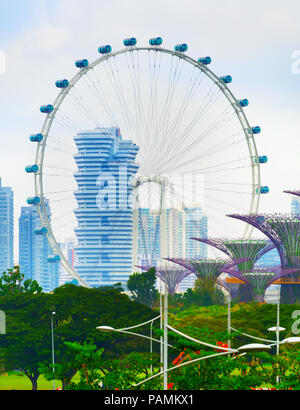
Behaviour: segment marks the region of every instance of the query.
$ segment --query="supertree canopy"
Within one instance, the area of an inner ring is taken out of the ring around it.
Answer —
[[[169,266],[162,266],[158,267],[154,267],[156,271],[156,276],[162,280],[163,282],[167,284],[168,290],[171,295],[175,294],[178,286],[184,279],[190,275],[191,275],[191,271],[190,271],[186,269],[179,269],[173,268]],[[148,271],[153,266],[140,266],[138,267],[144,271]]]
[[[265,240],[235,239],[237,240],[216,238],[211,239],[201,238],[191,238],[193,239],[210,245],[223,252],[233,260],[246,259],[245,261],[237,265],[240,272],[251,272],[254,268],[255,263],[266,253],[275,247],[271,241]],[[253,298],[253,294],[250,287],[247,285],[241,285],[243,286],[235,285],[239,289],[238,302],[250,302]]]
[[[282,269],[299,268],[300,273],[300,220],[297,218],[289,215],[277,214],[250,214],[248,215],[228,215],[231,217],[248,223],[258,229],[270,239],[278,251],[280,256]],[[292,284],[282,285],[281,292],[281,303],[295,303],[300,300],[300,287]],[[293,279],[297,279],[297,275],[293,274]]]
[[[216,280],[220,275],[239,263],[243,262],[245,260],[240,260],[234,261],[226,259],[199,259],[195,258],[193,259],[171,258],[166,259],[175,263],[187,269],[193,273],[199,278],[203,278],[212,279]]]
[[[193,239],[210,245],[223,252],[233,260],[246,259],[246,260],[238,265],[240,272],[248,272],[253,270],[255,263],[266,253],[275,248],[274,244],[267,240],[262,240],[258,239],[256,240],[238,239],[234,240],[228,239],[221,239],[191,238]]]
[[[284,270],[277,266],[275,267],[270,267],[266,268],[256,269],[252,272],[246,273],[241,274],[236,272],[232,272],[231,275],[243,281],[250,286],[252,292],[256,301],[260,302],[264,302],[265,293],[268,287],[273,283],[279,279],[283,277],[287,276],[296,271],[296,269],[292,269]]]
[[[296,190],[290,191],[288,190],[283,192],[286,193],[291,194],[296,196],[300,196],[300,190]]]

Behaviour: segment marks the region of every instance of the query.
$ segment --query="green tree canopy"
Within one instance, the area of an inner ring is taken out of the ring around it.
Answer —
[[[0,297],[4,297],[19,293],[30,293],[32,294],[37,293],[41,293],[42,289],[39,285],[37,281],[33,281],[29,279],[25,280],[24,274],[20,273],[20,267],[16,265],[13,269],[9,269],[0,276]]]
[[[132,295],[133,299],[137,302],[145,305],[151,308],[154,306],[158,298],[158,292],[155,287],[156,279],[155,268],[151,268],[146,272],[139,274],[140,273],[135,273],[128,278],[127,286]]]
[[[116,332],[110,334],[102,333],[95,328],[102,325],[112,326],[117,329],[135,325],[149,320],[157,316],[150,309],[131,300],[125,295],[113,290],[106,292],[96,289],[88,289],[72,285],[66,285],[57,289],[51,294],[43,294],[17,293],[0,300],[0,309],[6,313],[7,327],[7,334],[0,337],[0,352],[3,357],[6,370],[22,369],[32,382],[33,389],[37,389],[37,382],[42,367],[50,369],[52,365],[51,326],[51,313],[55,310],[54,324],[55,362],[60,365],[59,376],[66,386],[77,371],[72,365],[72,359],[70,351],[66,346],[65,342],[78,343],[91,343],[96,346],[96,350],[105,349],[106,357],[113,357],[117,354],[129,353],[133,351],[148,351],[149,347],[148,342],[138,338],[120,334]],[[141,329],[141,332],[149,332],[149,329]]]

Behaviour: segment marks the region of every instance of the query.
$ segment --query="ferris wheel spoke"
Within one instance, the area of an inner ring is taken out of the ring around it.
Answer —
[[[182,73],[179,69],[180,60],[177,59],[176,63],[174,62],[174,58],[172,55],[169,71],[169,75],[168,86],[166,95],[165,100],[161,108],[161,113],[157,122],[155,129],[154,135],[154,139],[157,143],[158,150],[162,149],[161,148],[161,141],[165,134],[165,130],[168,117],[168,113],[170,113],[171,107],[171,103],[173,95],[175,91],[175,86],[178,73]]]
[[[193,141],[179,153],[181,158],[183,158],[194,149],[201,142],[214,132],[215,132],[226,123],[230,122],[231,121],[233,117],[233,113],[230,113],[230,116],[226,115],[224,118],[220,118],[217,120],[212,124],[198,137]],[[180,139],[184,141],[190,133],[192,130],[197,124],[200,119],[200,117],[198,120],[194,120],[190,123],[188,128],[185,130],[184,134],[180,136]],[[171,163],[172,165],[172,160]]]
[[[86,85],[89,89],[96,99],[97,104],[99,104],[100,109],[100,113],[102,109],[103,109],[110,120],[112,125],[113,124],[117,125],[117,121],[114,114],[107,101],[106,97],[94,68],[91,71],[91,75],[87,77],[88,78],[83,77]]]
[[[75,131],[82,130],[82,129],[79,124],[78,124],[73,120],[70,117],[70,116],[64,113],[60,107],[57,111],[57,115],[55,117],[55,121],[66,127],[68,127],[72,130],[77,130]]]
[[[69,93],[71,100],[72,105],[81,112],[81,114],[91,122],[95,127],[100,129],[101,125],[98,121],[97,117],[93,112],[87,101],[85,101],[83,97],[80,94],[75,88],[72,88],[70,92]]]
[[[187,93],[174,119],[172,124],[170,125],[169,130],[166,136],[169,141],[166,145],[166,148],[163,153],[170,152],[171,148],[176,144],[176,140],[178,137],[179,127],[180,123],[192,100],[193,95],[196,93],[197,89],[200,85],[202,80],[202,76],[201,78],[196,85],[196,82],[192,82],[192,76],[190,80],[192,84],[191,90],[187,90]],[[203,75],[202,71],[201,73],[200,71],[200,75]],[[197,74],[199,75],[199,72],[197,70]]]
[[[108,60],[104,66],[104,69],[111,84],[114,89],[115,94],[118,100],[120,107],[124,120],[124,126],[126,122],[126,131],[129,136],[130,134],[130,129],[134,129],[134,121],[127,106],[126,99],[125,99],[123,91],[122,86],[118,81],[117,75],[118,71],[118,68],[116,68],[116,72],[110,60]]]

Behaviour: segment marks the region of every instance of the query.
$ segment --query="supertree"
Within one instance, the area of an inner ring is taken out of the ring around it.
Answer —
[[[266,253],[275,248],[274,244],[270,241],[257,239],[236,239],[236,240],[221,238],[213,238],[209,239],[203,238],[191,238],[197,241],[205,243],[223,252],[233,260],[246,259],[244,262],[237,264],[240,273],[251,272],[254,268],[255,263]],[[249,302],[252,297],[251,289],[247,286],[239,286],[239,302]]]
[[[249,214],[247,215],[228,215],[228,216],[245,222],[255,227],[268,237],[272,242],[280,255],[281,263],[281,267],[283,271],[293,268],[295,273],[298,268],[300,273],[300,221],[298,218],[282,214]],[[300,300],[300,288],[292,284],[283,284],[281,290],[281,303],[295,303]],[[298,272],[290,276],[294,280],[298,280]]]
[[[156,272],[156,276],[160,279],[166,284],[167,284],[169,294],[174,295],[176,292],[178,285],[187,277],[192,274],[192,272],[186,269],[178,269],[165,265],[167,266],[163,266],[155,267]],[[145,272],[149,270],[153,266],[138,266],[141,270],[145,271]]]
[[[255,301],[260,302],[264,302],[265,293],[268,287],[273,283],[279,279],[283,277],[287,276],[296,271],[296,269],[291,269],[283,270],[279,265],[274,267],[263,268],[255,269],[254,271],[242,274],[234,271],[230,272],[230,269],[227,273],[245,282],[251,289],[251,291],[254,296]]]
[[[177,258],[166,258],[166,260],[170,261],[179,265],[190,271],[194,274],[199,278],[214,279],[212,280],[216,281],[222,273],[227,271],[234,266],[244,261],[244,259],[235,261],[224,259],[216,258],[218,259],[203,259],[193,258],[189,259]]]

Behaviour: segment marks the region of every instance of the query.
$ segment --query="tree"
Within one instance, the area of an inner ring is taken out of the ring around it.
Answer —
[[[36,281],[28,280],[24,280],[25,276],[20,272],[20,267],[16,265],[13,269],[9,269],[1,275],[0,280],[0,297],[6,297],[14,294],[23,293],[30,293],[32,294],[37,293],[41,293],[42,289]]]
[[[5,299],[0,299],[0,309],[5,311],[7,323],[7,333],[0,338],[0,350],[6,370],[11,371],[18,369],[22,370],[31,381],[33,390],[37,390],[37,384],[40,374],[39,363],[48,360],[51,356],[50,312],[47,306],[50,295],[45,294],[17,293]]]
[[[75,342],[74,343],[66,342],[64,344],[66,348],[65,353],[68,357],[68,362],[64,364],[59,364],[55,365],[55,373],[51,365],[49,368],[41,365],[41,370],[48,381],[58,379],[62,380],[62,389],[73,390],[98,390],[101,382],[101,375],[99,371],[102,364],[102,359],[103,349],[98,350],[96,346],[90,343],[85,342],[82,344]],[[78,371],[80,374],[80,382],[77,384],[71,382],[72,379]]]
[[[195,283],[194,293],[198,296],[201,301],[201,306],[220,305],[224,305],[224,300],[225,300],[223,292],[216,287],[214,279],[202,277],[198,277]]]
[[[146,272],[139,274],[140,273],[135,273],[128,278],[127,286],[132,295],[133,299],[134,300],[139,303],[144,304],[152,309],[158,298],[158,292],[155,288],[156,279],[155,268],[151,268]]]
[[[103,378],[103,388],[106,390],[128,390],[135,389],[134,384],[147,378],[151,375],[149,374],[151,366],[159,368],[159,356],[154,354],[152,355],[145,353],[135,353],[130,354],[103,364],[105,374]]]
[[[0,338],[0,350],[7,370],[22,369],[32,382],[33,389],[37,389],[37,382],[42,370],[48,374],[52,366],[51,335],[51,312],[55,311],[54,324],[54,333],[56,373],[65,388],[71,381],[77,370],[73,365],[71,353],[65,342],[90,343],[96,346],[97,350],[105,349],[106,358],[134,351],[143,351],[149,348],[148,342],[135,337],[128,337],[115,332],[111,334],[104,334],[95,329],[102,325],[107,325],[117,328],[122,328],[150,320],[155,317],[155,313],[146,307],[138,304],[116,290],[106,292],[96,289],[89,289],[72,285],[66,285],[57,289],[51,294],[43,294],[17,293],[6,298],[0,299],[0,310],[5,311],[7,322],[7,334]]]

